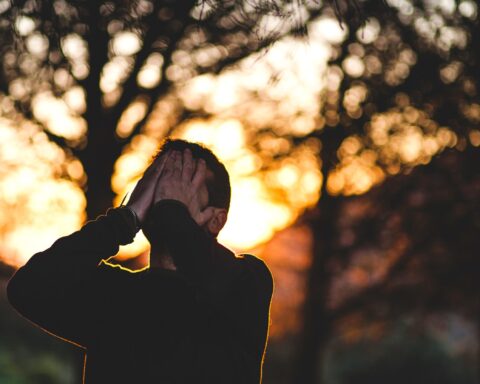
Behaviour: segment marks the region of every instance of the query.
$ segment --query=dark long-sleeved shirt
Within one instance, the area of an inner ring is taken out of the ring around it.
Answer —
[[[119,245],[131,243],[135,234],[133,219],[125,209],[112,208],[95,220],[86,223],[80,230],[59,239],[49,248],[32,256],[29,261],[14,274],[7,285],[7,295],[12,306],[22,315],[49,333],[86,349],[84,372],[84,384],[124,383],[154,384],[189,383],[255,384],[261,381],[263,359],[268,335],[270,302],[273,288],[273,280],[269,270],[261,260],[252,255],[245,254],[237,256],[210,236],[194,221],[185,205],[177,200],[162,200],[153,206],[151,216],[155,230],[163,236],[177,269],[147,268],[134,273],[121,267],[108,264],[105,260],[118,252]]]

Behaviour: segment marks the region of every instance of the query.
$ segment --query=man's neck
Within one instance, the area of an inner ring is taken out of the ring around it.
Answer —
[[[162,251],[159,251],[152,248],[150,252],[150,268],[160,268],[172,270],[176,270],[176,267],[171,256],[170,255],[166,250]]]

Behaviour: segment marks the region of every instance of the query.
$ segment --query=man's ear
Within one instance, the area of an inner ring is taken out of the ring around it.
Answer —
[[[207,224],[208,231],[215,235],[219,235],[218,234],[225,224],[227,220],[227,210],[224,208],[214,208],[214,213]]]

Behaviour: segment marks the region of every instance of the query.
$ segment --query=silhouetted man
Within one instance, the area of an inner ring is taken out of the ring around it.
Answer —
[[[7,289],[9,301],[22,315],[50,333],[86,349],[83,381],[88,384],[133,383],[163,384],[180,383],[260,383],[269,324],[269,309],[273,286],[271,274],[263,262],[252,255],[244,254],[238,256],[217,242],[216,237],[226,222],[230,199],[230,186],[228,172],[212,152],[203,146],[181,140],[167,139],[135,188],[127,204],[107,210],[106,214],[86,223],[82,229],[59,239],[48,249],[33,256],[10,280]],[[134,273],[104,261],[118,252],[120,244],[130,244],[140,227],[151,244],[150,266]]]

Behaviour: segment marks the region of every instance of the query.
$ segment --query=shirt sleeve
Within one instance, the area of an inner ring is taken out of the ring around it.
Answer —
[[[111,283],[121,271],[119,269],[106,267],[100,261],[116,254],[120,245],[132,242],[135,235],[135,225],[133,215],[124,208],[110,208],[105,215],[98,216],[96,220],[87,222],[80,230],[56,240],[50,248],[35,254],[10,278],[7,287],[7,296],[10,303],[21,315],[51,334],[81,347],[88,345],[95,319],[98,314],[98,304],[102,291],[108,289],[107,282]]]

